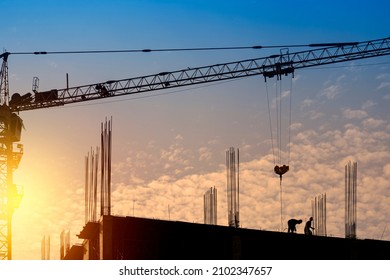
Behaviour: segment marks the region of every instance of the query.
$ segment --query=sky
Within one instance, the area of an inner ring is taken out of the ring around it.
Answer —
[[[214,185],[218,193],[218,225],[227,226],[225,151],[231,147],[240,148],[240,227],[274,231],[286,230],[289,218],[309,219],[312,199],[325,193],[327,198],[327,232],[329,236],[345,237],[344,218],[345,201],[344,168],[349,161],[358,163],[357,237],[361,238],[390,240],[390,57],[384,56],[337,64],[300,69],[279,81],[254,77],[131,96],[117,97],[47,109],[41,109],[19,112],[24,124],[21,142],[24,148],[23,158],[14,174],[14,183],[24,190],[24,196],[13,217],[13,260],[41,259],[41,241],[44,236],[50,236],[52,259],[59,259],[60,231],[70,231],[72,244],[82,243],[77,237],[84,225],[84,161],[88,152],[100,145],[100,124],[112,116],[113,126],[112,170],[112,214],[188,222],[203,223],[203,194]],[[252,46],[289,46],[299,44],[372,40],[388,37],[388,1],[355,2],[343,1],[205,1],[72,1],[0,1],[3,12],[0,29],[1,47],[10,52],[146,49]],[[135,53],[33,55],[10,55],[8,59],[10,94],[31,92],[33,77],[39,77],[39,90],[64,89],[68,73],[70,87],[140,76],[278,54],[286,49],[261,49]],[[275,160],[273,144],[277,139],[275,132],[275,94],[280,89],[283,105],[280,111],[283,128],[283,163],[291,167],[283,177],[281,188],[279,178],[273,171]],[[289,47],[288,52],[308,49]],[[303,224],[298,226],[298,234],[303,232]],[[291,127],[287,129],[291,114]]]

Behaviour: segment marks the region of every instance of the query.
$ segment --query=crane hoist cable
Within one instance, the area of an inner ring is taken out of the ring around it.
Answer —
[[[292,75],[290,81],[290,86],[289,90],[283,91],[282,82],[280,77],[278,77],[275,83],[275,97],[271,105],[270,96],[267,80],[266,83],[266,88],[268,111],[269,122],[271,139],[272,150],[274,165],[274,172],[280,176],[280,181],[282,181],[282,176],[289,171],[289,167],[291,150],[291,141],[292,103]],[[284,106],[282,109],[282,102],[287,96],[289,100],[288,103],[288,113],[287,120],[288,118],[287,131],[287,146],[286,144],[287,151],[284,151],[283,144],[283,138],[284,134],[283,127]],[[275,112],[275,118],[276,126],[277,127],[273,128],[272,116],[271,110],[274,106]],[[287,164],[283,163],[285,154],[287,154]],[[276,133],[276,139],[274,139],[274,129]]]
[[[273,105],[270,104],[270,99],[268,87],[267,80],[265,80],[266,88],[268,111],[270,129],[272,150],[274,165],[274,172],[279,175],[280,181],[280,215],[281,231],[283,231],[283,196],[282,181],[283,175],[289,171],[291,144],[292,103],[292,86],[293,72],[291,72],[290,87],[288,91],[283,91],[281,77],[281,75],[277,75],[277,78],[275,84],[275,95],[274,102],[272,102]],[[282,100],[288,96],[289,100],[288,113],[287,146],[287,151],[283,153],[283,140],[282,142],[283,134],[282,123],[283,119],[282,108]],[[272,122],[271,111],[271,107],[275,107],[276,123],[276,140],[277,150],[275,151],[273,127]],[[284,154],[287,154],[287,164],[282,164]]]

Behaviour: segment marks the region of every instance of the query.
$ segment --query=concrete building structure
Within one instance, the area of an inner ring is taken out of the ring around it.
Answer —
[[[122,259],[157,260],[230,260],[238,259],[249,260],[369,260],[390,259],[390,241],[372,240],[365,240],[297,234],[212,225],[131,217],[109,216],[102,216],[98,222],[88,222],[78,236],[83,240],[82,245],[73,246],[64,259],[85,259],[118,260]]]

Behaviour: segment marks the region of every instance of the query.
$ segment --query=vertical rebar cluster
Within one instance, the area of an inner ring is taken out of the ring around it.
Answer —
[[[69,253],[70,249],[70,232],[69,230],[66,232],[63,230],[60,235],[60,259],[63,260],[65,256]]]
[[[315,197],[312,201],[312,216],[314,220],[314,225],[313,225],[315,229],[314,231],[314,235],[325,236],[327,236],[326,225],[326,194],[322,194]]]
[[[97,193],[98,177],[99,155],[99,149],[97,146],[96,151],[91,148],[91,150],[85,158],[85,217],[85,223],[92,222],[97,222]]]
[[[215,187],[215,186],[205,192],[204,197],[204,223],[207,224],[216,225],[217,223],[217,191]]]
[[[239,149],[237,149],[237,164],[236,161],[236,155],[234,147],[230,147],[226,152],[226,159],[227,181],[227,192],[228,214],[228,222],[229,226],[235,227],[239,228]]]
[[[357,162],[352,163],[349,161],[345,168],[345,238],[351,238],[355,239],[356,237],[357,208]]]
[[[101,124],[101,148],[97,147],[96,150],[91,149],[85,158],[85,223],[92,222],[97,222],[98,191],[99,167],[100,165],[100,201],[101,215],[111,215],[111,158],[112,120],[108,121],[106,119],[106,122]]]
[[[41,241],[41,260],[50,260],[50,235],[46,236],[43,236],[42,240]]]
[[[101,165],[101,215],[111,215],[111,160],[112,138],[112,118],[108,121],[106,120],[104,124],[101,124],[101,160],[102,164]]]

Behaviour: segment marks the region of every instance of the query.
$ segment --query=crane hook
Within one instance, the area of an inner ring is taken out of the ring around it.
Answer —
[[[282,175],[283,175],[289,171],[289,166],[287,165],[283,165],[281,166],[275,165],[274,170],[274,172],[280,176],[280,181],[282,181]]]

